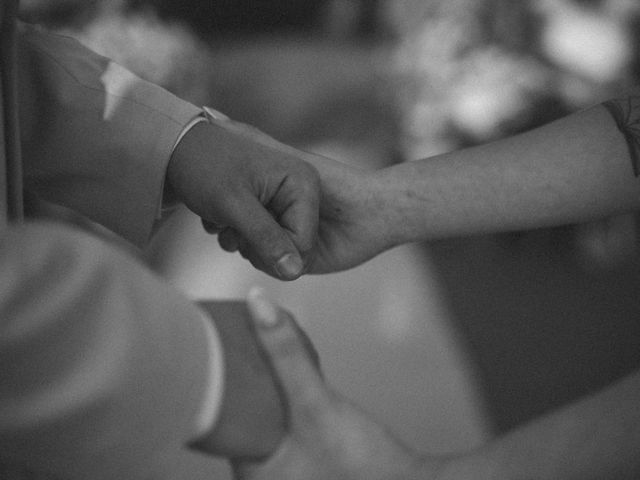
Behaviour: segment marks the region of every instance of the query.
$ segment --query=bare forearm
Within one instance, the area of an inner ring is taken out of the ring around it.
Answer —
[[[453,462],[441,480],[463,480],[468,478],[477,480],[528,479],[543,480],[547,479],[580,480],[609,478],[622,479],[636,479],[640,474],[640,377],[640,373],[635,373],[603,391],[538,420],[495,441],[472,455]]]
[[[597,106],[526,133],[504,140],[439,156],[402,164],[376,172],[379,205],[397,232],[397,242],[499,231],[533,228],[585,221],[634,210],[640,207],[640,180],[635,176],[627,142],[607,109]]]

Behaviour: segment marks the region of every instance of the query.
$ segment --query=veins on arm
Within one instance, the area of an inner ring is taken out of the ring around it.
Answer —
[[[627,97],[609,100],[602,104],[609,112],[615,121],[618,128],[625,138],[629,151],[635,177],[640,177],[640,92],[635,92]]]

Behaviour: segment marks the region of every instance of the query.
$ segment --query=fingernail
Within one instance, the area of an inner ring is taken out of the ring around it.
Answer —
[[[276,308],[267,298],[264,289],[257,287],[253,287],[249,292],[247,298],[248,307],[255,322],[264,327],[271,328],[276,326],[279,321],[278,313]]]
[[[299,256],[294,254],[287,254],[278,261],[276,265],[276,269],[279,275],[284,278],[295,278],[299,276],[303,268],[303,263]]]

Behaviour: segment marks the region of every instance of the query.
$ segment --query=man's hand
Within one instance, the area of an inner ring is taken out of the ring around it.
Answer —
[[[420,479],[435,479],[446,462],[432,459],[425,460],[404,446],[365,414],[328,388],[318,370],[311,360],[297,332],[294,320],[285,312],[276,308],[266,300],[262,294],[254,291],[249,296],[249,306],[259,340],[276,373],[285,396],[288,409],[288,434],[274,455],[262,462],[234,461],[234,477],[239,480],[314,480],[339,479],[345,480]]]
[[[392,207],[378,195],[384,183],[376,173],[357,169],[323,156],[301,151],[281,143],[253,127],[226,119],[213,119],[216,124],[236,134],[250,144],[260,144],[284,158],[302,159],[319,173],[319,220],[316,243],[306,253],[306,273],[320,274],[345,270],[356,266],[403,241],[398,230],[392,226],[397,224]],[[227,229],[219,233],[219,243],[224,250],[231,252],[238,251],[258,268],[274,277],[273,270],[255,260],[259,255],[252,244],[235,229]],[[311,220],[318,221],[318,211]]]
[[[202,218],[209,231],[221,234],[220,241],[227,250],[239,250],[256,267],[282,280],[293,280],[302,274],[316,242],[319,205],[319,182],[317,173],[313,167],[300,159],[295,150],[281,151],[263,142],[257,142],[252,137],[233,127],[233,121],[223,121],[197,124],[187,133],[175,150],[167,170],[167,188],[185,205]]]

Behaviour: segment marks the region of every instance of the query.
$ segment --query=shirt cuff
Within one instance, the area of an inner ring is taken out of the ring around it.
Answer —
[[[207,122],[208,119],[203,111],[202,113],[196,116],[185,125],[172,147],[170,154],[172,156],[177,147],[189,131],[196,125],[202,122]],[[156,220],[160,219],[175,208],[177,204],[172,203],[163,198],[161,201],[156,214]],[[161,190],[164,191],[164,182]],[[164,181],[166,182],[166,173]]]
[[[221,121],[229,120],[229,117],[210,107],[204,106],[206,107],[202,107],[202,112],[191,120],[183,129],[175,142],[171,151],[172,156],[175,150],[187,133],[196,125],[202,122]],[[164,198],[161,202],[157,212],[156,219],[158,220],[171,211],[176,205],[168,203]],[[162,187],[162,191],[164,191],[164,184]],[[165,176],[165,182],[166,180],[166,174]]]
[[[191,120],[184,128],[178,137],[175,143],[171,152],[173,154],[175,150],[184,137],[193,127],[199,123],[208,121],[204,113],[202,113]]]
[[[210,432],[217,420],[221,409],[224,391],[224,362],[223,347],[218,334],[210,318],[203,313],[201,317],[205,331],[205,335],[209,353],[208,358],[209,374],[204,396],[202,400],[201,407],[196,418],[194,438],[199,438]]]

